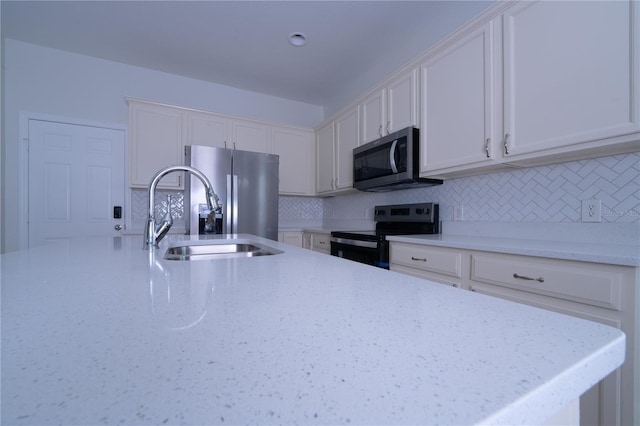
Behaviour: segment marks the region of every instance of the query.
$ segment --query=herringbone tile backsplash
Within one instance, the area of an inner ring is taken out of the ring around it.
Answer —
[[[447,180],[440,186],[378,194],[359,193],[352,195],[327,198],[324,205],[324,218],[345,218],[362,219],[364,210],[375,205],[431,201],[441,203],[441,221],[452,221],[454,205],[463,206],[463,221],[522,222],[581,222],[581,200],[598,199],[602,200],[602,222],[630,223],[640,221],[640,152],[515,170]]]
[[[440,186],[378,194],[368,193],[357,193],[321,199],[309,197],[280,197],[279,218],[281,223],[289,223],[297,221],[318,221],[336,219],[364,219],[364,212],[376,205],[409,203],[429,201],[441,203],[441,221],[453,221],[453,206],[463,206],[463,221],[518,222],[581,222],[581,200],[600,199],[602,203],[602,222],[619,223],[640,223],[640,152],[501,172],[447,180]],[[133,222],[144,222],[146,212],[146,191],[135,189],[132,193],[131,209]],[[182,193],[174,193],[174,219],[183,218]],[[156,197],[160,204],[166,198],[163,193]],[[167,207],[158,205],[159,210]]]

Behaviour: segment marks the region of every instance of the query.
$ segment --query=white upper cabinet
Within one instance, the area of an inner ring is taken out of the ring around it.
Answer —
[[[362,138],[361,143],[366,143],[377,139],[387,134],[385,129],[386,119],[385,109],[386,103],[386,90],[380,89],[372,92],[361,101],[360,106],[362,113],[362,130],[361,134]]]
[[[383,87],[375,90],[363,98],[360,104],[362,115],[361,119],[362,123],[360,144],[369,142],[395,131],[411,126],[418,126],[417,115],[418,101],[417,78],[415,69],[410,69],[399,74],[386,81]]]
[[[187,114],[187,141],[186,145],[200,145],[225,148],[230,140],[230,121],[228,118],[212,114],[190,110]]]
[[[419,127],[418,116],[418,81],[416,69],[411,69],[400,74],[387,82],[387,102],[385,130],[389,133],[408,127]]]
[[[334,131],[335,123],[332,120],[316,131],[316,192],[322,194],[334,191],[335,173],[334,169],[335,165],[334,143],[335,139]]]
[[[335,140],[336,148],[335,168],[336,172],[335,181],[335,189],[339,190],[346,189],[351,189],[353,186],[353,149],[357,147],[359,140],[360,117],[358,106],[348,110],[336,119],[336,138]]]
[[[473,165],[483,165],[493,161],[495,153],[492,143],[497,137],[494,117],[495,105],[494,83],[495,79],[494,52],[494,41],[495,37],[494,22],[490,21],[462,38],[455,41],[420,65],[421,95],[421,133],[420,174],[433,174],[438,172],[454,170],[461,166],[468,168]]]
[[[498,11],[486,15],[445,40],[425,55],[420,67],[421,154],[419,174],[423,177],[453,177],[513,166],[529,166],[640,150],[640,124],[638,44],[638,8],[636,3],[627,1],[567,2],[540,2],[497,3]]]
[[[267,153],[279,155],[280,195],[315,195],[314,180],[314,134],[313,130],[242,119],[228,116],[132,99],[128,99],[130,111],[130,161],[129,186],[146,188],[154,174],[162,168],[171,165],[184,163],[184,146],[194,144],[214,147]],[[182,174],[172,173],[162,179],[157,187],[165,189],[183,189]]]
[[[518,3],[504,13],[504,120],[505,154],[509,156],[552,150],[564,152],[561,148],[581,149],[579,145],[640,131],[638,56],[637,10],[638,4],[630,1],[558,2],[541,1],[536,3],[526,2]],[[603,150],[602,154],[612,154],[611,150]]]
[[[315,161],[314,148],[314,131],[297,129],[281,126],[271,126],[272,153],[279,156],[279,193],[282,195],[314,195],[315,191],[314,182]]]
[[[353,189],[353,149],[358,146],[360,123],[360,117],[358,104],[341,113],[336,119],[326,124],[316,132],[317,144],[316,152],[317,158],[316,190],[318,194],[326,195]]]
[[[182,143],[185,118],[184,111],[167,106],[127,99],[129,106],[129,152],[129,186],[140,188],[147,188],[153,176],[161,169],[172,165],[183,164]],[[167,189],[181,189],[183,184],[181,173],[170,173],[159,181],[158,188]]]
[[[247,120],[233,120],[232,122],[232,134],[233,144],[228,148],[234,148],[238,150],[268,153],[269,151],[269,126],[261,123]]]

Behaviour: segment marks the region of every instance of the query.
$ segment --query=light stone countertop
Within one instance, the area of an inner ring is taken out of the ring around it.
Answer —
[[[539,257],[600,263],[629,266],[640,266],[640,245],[626,244],[614,244],[603,242],[565,241],[544,240],[516,238],[439,234],[437,235],[420,235],[388,236],[386,240],[432,246],[504,253]]]
[[[2,424],[31,425],[54,424],[435,424],[540,424],[624,362],[625,334],[607,326],[439,284],[251,236],[228,237],[255,240],[285,252],[274,256],[194,261],[169,261],[161,258],[167,247],[195,237],[168,236],[157,253],[143,252],[141,236],[71,240],[0,256],[2,301]]]

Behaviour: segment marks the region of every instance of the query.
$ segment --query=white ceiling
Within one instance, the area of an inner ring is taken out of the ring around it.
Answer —
[[[336,110],[377,83],[424,51],[444,36],[490,5],[489,1],[66,1],[12,1],[2,0],[2,37],[60,49],[285,98]],[[291,32],[304,32],[309,42],[305,47],[293,47],[286,41]]]

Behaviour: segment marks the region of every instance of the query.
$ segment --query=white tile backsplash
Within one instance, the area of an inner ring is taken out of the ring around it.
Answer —
[[[565,223],[581,223],[581,200],[598,199],[602,200],[602,223],[640,223],[640,152],[487,174],[469,177],[446,180],[439,186],[377,194],[359,192],[327,198],[301,197],[279,197],[279,222],[288,226],[305,223],[323,224],[329,226],[358,223],[360,228],[372,228],[371,208],[376,205],[410,203],[430,201],[439,203],[441,221],[452,222],[454,206],[463,206],[463,222]],[[133,190],[131,204],[132,222],[137,223],[145,220],[147,196],[145,190]],[[173,217],[179,220],[184,217],[182,193],[174,191]],[[167,192],[159,192],[157,210],[163,210]]]
[[[359,193],[324,199],[324,219],[330,221],[336,219],[363,219],[363,210],[374,205],[431,201],[440,203],[441,221],[453,221],[453,209],[455,205],[463,206],[463,221],[486,222],[551,222],[570,223],[581,222],[581,200],[594,199],[602,200],[602,223],[640,223],[640,153],[632,153],[529,168],[518,169],[469,177],[445,180],[444,185],[379,194]]]

